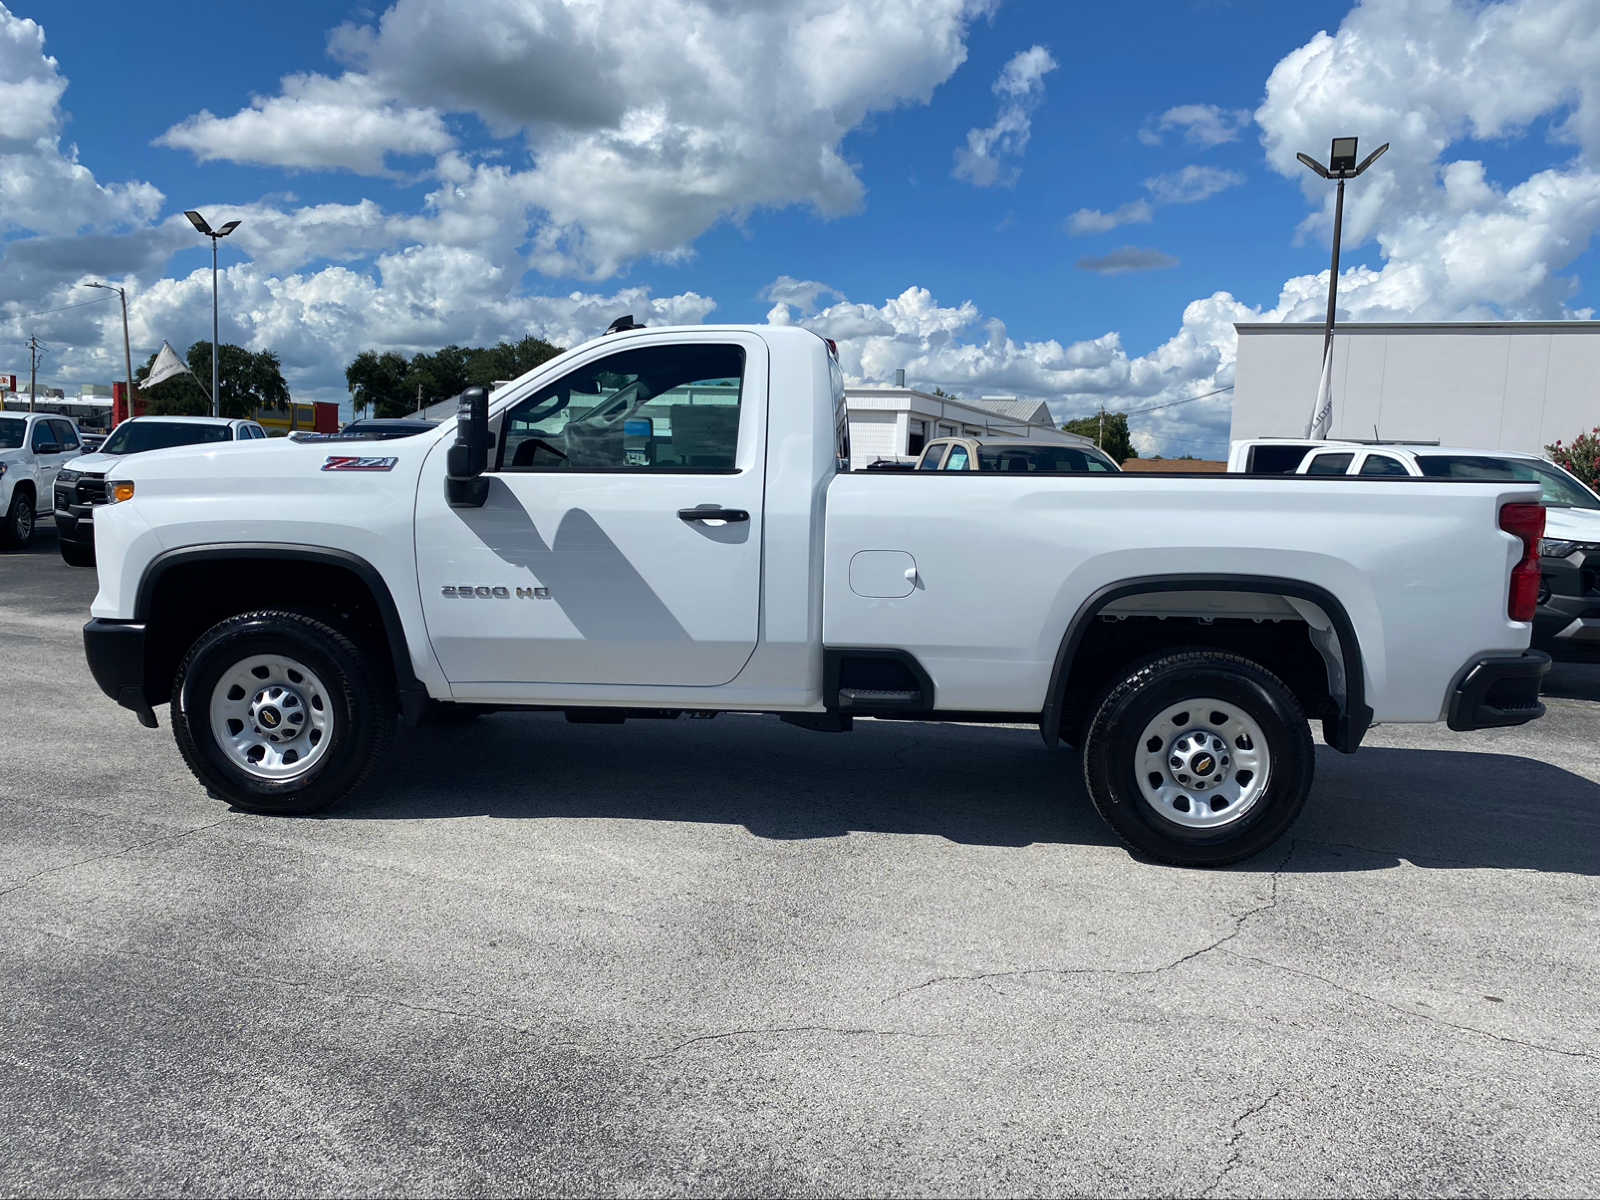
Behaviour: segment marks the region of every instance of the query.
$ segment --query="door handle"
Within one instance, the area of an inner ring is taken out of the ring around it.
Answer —
[[[689,522],[704,521],[745,522],[749,520],[749,513],[745,510],[724,508],[712,505],[704,505],[693,508],[680,509],[677,514],[680,519]]]

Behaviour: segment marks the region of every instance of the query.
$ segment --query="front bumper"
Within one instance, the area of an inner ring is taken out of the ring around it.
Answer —
[[[84,626],[85,653],[92,676],[105,694],[122,706],[136,712],[142,725],[155,729],[157,722],[146,692],[146,628],[143,623],[94,618]]]
[[[1468,664],[1451,695],[1447,713],[1448,728],[1459,731],[1519,725],[1543,716],[1546,708],[1539,700],[1540,685],[1551,664],[1550,655],[1530,649],[1520,655],[1487,656]]]
[[[1564,558],[1545,557],[1541,561],[1542,586],[1539,606],[1534,619],[1533,645],[1561,657],[1590,657],[1600,654],[1600,549],[1583,546]]]

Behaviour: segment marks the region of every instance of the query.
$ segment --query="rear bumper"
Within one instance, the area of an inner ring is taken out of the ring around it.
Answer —
[[[1543,716],[1546,708],[1538,699],[1542,681],[1551,664],[1550,655],[1530,649],[1520,655],[1488,656],[1468,664],[1451,695],[1447,716],[1448,728],[1459,731],[1519,725]]]
[[[84,626],[85,653],[92,676],[105,694],[122,706],[135,712],[143,726],[154,728],[157,722],[145,689],[146,629],[144,623],[94,618]]]

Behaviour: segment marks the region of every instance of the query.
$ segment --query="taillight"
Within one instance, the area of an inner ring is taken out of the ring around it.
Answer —
[[[837,361],[838,353],[837,342],[831,338],[823,338],[831,356]]]
[[[1508,610],[1509,618],[1516,621],[1531,621],[1535,615],[1541,581],[1539,543],[1544,531],[1546,513],[1542,505],[1531,503],[1511,503],[1500,507],[1499,528],[1522,540],[1523,556],[1511,571]]]

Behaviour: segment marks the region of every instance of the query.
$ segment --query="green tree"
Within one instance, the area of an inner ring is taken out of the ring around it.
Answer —
[[[383,418],[404,416],[415,409],[415,385],[408,386],[409,362],[398,353],[367,350],[359,354],[345,369],[347,386],[354,396],[357,411]]]
[[[270,350],[253,352],[236,345],[224,344],[219,347],[219,369],[220,415],[232,418],[249,418],[261,410],[285,411],[290,398],[277,355]],[[211,378],[212,343],[203,341],[192,344],[185,357],[192,375],[175,376],[148,389],[139,388],[149,415],[207,415],[212,410],[205,393]],[[135,376],[140,380],[147,376],[156,356],[152,354]]]
[[[453,397],[469,386],[490,386],[497,380],[512,380],[563,352],[562,348],[528,334],[515,343],[503,341],[492,347],[468,347],[452,344],[432,353],[417,353],[409,361],[396,352],[363,351],[346,367],[345,376],[358,410],[382,418],[401,417],[415,412],[420,402],[424,406]]]
[[[1111,457],[1119,463],[1139,456],[1132,445],[1126,413],[1105,412],[1103,422],[1100,414],[1068,421],[1059,427],[1064,431],[1091,438]]]
[[[502,341],[492,348],[469,350],[469,385],[489,387],[497,380],[512,380],[562,353],[562,348],[528,334],[515,344]]]

